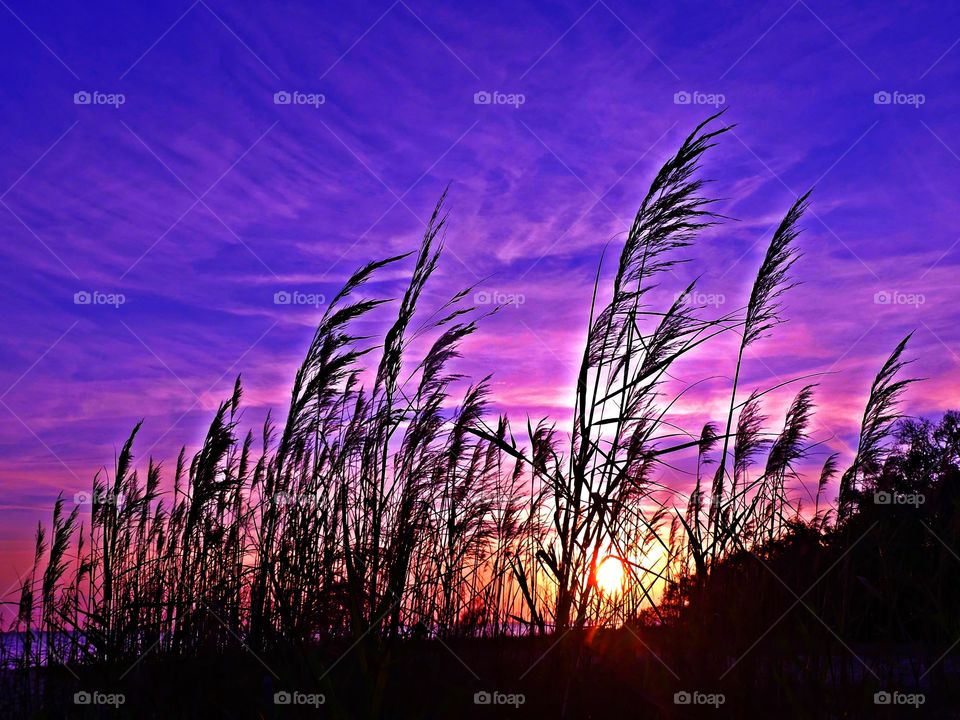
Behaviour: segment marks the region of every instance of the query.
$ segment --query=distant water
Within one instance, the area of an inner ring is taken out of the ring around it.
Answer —
[[[14,666],[17,659],[21,657],[27,644],[28,632],[0,632],[0,667],[10,668]],[[70,634],[61,632],[55,633],[30,632],[31,655],[35,662],[38,652],[41,664],[47,662],[48,639],[52,641],[56,649],[67,647],[70,641]]]

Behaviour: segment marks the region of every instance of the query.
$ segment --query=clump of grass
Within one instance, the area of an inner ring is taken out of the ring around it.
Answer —
[[[881,368],[871,386],[861,425],[856,453],[851,465],[841,478],[838,511],[838,521],[842,522],[848,518],[853,497],[857,491],[857,485],[862,477],[878,473],[887,451],[885,441],[889,436],[894,424],[901,416],[897,410],[903,392],[916,378],[897,379],[898,374],[910,362],[901,358],[912,333],[901,340]]]

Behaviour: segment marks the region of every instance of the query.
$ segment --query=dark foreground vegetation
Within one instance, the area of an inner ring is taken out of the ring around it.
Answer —
[[[935,424],[900,417],[907,337],[891,352],[866,394],[860,436],[851,457],[829,456],[813,479],[798,475],[818,451],[808,434],[817,394],[811,375],[771,389],[741,388],[748,349],[776,329],[798,255],[796,243],[808,196],[800,197],[775,231],[744,306],[718,317],[708,315],[691,283],[666,308],[655,308],[650,296],[702,232],[719,221],[697,175],[701,157],[725,131],[713,117],[694,131],[657,175],[622,246],[610,286],[595,286],[568,431],[526,420],[521,441],[506,417],[489,418],[487,378],[472,384],[449,368],[479,319],[468,287],[438,307],[422,309],[425,288],[439,261],[446,220],[438,204],[413,264],[409,285],[396,303],[364,294],[400,256],[369,264],[357,271],[329,304],[295,377],[287,417],[243,434],[241,383],[221,405],[199,450],[167,467],[152,459],[136,467],[137,424],[112,467],[73,501],[58,500],[50,528],[38,527],[34,566],[7,607],[0,711],[22,717],[718,717],[816,717],[949,716],[960,703],[955,643],[960,637],[960,415],[950,412]],[[669,370],[722,336],[735,338],[725,414],[695,431],[678,427],[670,413],[675,402],[698,384],[677,387]],[[794,399],[775,429],[763,412],[770,394],[796,384]],[[668,486],[659,471],[668,464],[689,466],[692,489]],[[619,589],[597,581],[610,561],[623,568]],[[382,341],[371,340],[370,328],[389,311]],[[839,486],[836,502],[823,493]]]

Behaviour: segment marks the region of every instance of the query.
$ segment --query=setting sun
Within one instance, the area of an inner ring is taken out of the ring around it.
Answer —
[[[622,561],[614,557],[608,557],[600,563],[596,570],[596,580],[598,588],[605,593],[609,595],[619,593],[623,588],[624,570]]]

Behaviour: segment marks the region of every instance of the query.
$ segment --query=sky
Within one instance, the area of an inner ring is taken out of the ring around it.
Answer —
[[[436,304],[465,286],[476,285],[475,300],[509,302],[467,342],[457,369],[477,379],[492,372],[494,410],[566,423],[594,278],[604,246],[615,252],[655,172],[696,124],[721,106],[735,127],[703,161],[719,211],[732,219],[706,233],[687,254],[692,259],[655,291],[665,300],[697,275],[704,301],[720,312],[742,306],[774,226],[800,193],[814,187],[794,274],[802,283],[785,298],[785,324],[748,354],[744,387],[765,387],[804,374],[820,372],[813,440],[849,461],[870,379],[898,340],[913,330],[911,373],[925,378],[905,398],[908,413],[934,416],[957,405],[958,323],[960,131],[960,8],[937,2],[630,3],[618,0],[559,3],[277,2],[33,3],[5,0],[0,3],[0,124],[5,144],[0,163],[0,290],[5,326],[0,345],[0,586],[9,587],[26,570],[36,522],[48,522],[53,500],[87,489],[99,467],[109,467],[133,424],[144,418],[136,453],[173,463],[180,445],[194,446],[239,373],[246,385],[244,426],[256,428],[270,408],[283,415],[293,375],[328,299],[352,270],[365,262],[415,248],[435,202],[449,186],[446,250],[426,299]],[[705,418],[721,419],[734,357],[731,338],[717,342],[678,369],[681,382],[717,375],[676,410],[695,433]],[[404,273],[391,271],[369,290],[390,297],[401,291]],[[768,398],[769,427],[777,429],[792,390]]]

